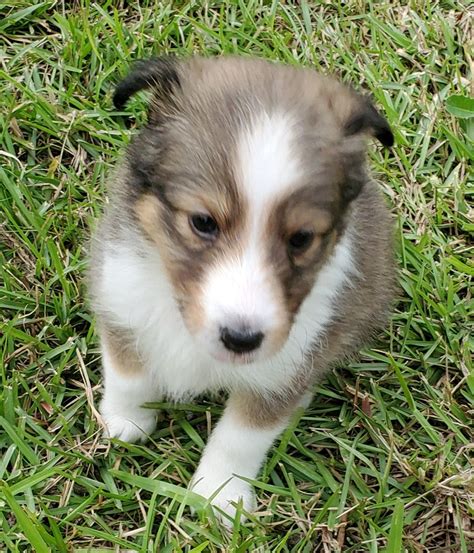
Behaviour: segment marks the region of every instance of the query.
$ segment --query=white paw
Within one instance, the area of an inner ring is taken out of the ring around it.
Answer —
[[[102,409],[102,416],[106,427],[105,432],[106,436],[110,438],[116,438],[126,442],[144,442],[153,431],[156,425],[156,414],[154,410],[140,409],[134,412],[122,413],[112,413]]]
[[[233,521],[235,518],[238,504],[241,503],[243,510],[249,513],[256,509],[256,502],[255,495],[251,486],[245,481],[235,476],[230,476],[227,478],[218,478],[214,475],[207,475],[203,474],[199,471],[194,475],[192,483],[192,491],[207,499],[213,497],[211,504],[215,507],[217,507],[216,514],[226,526],[232,526],[232,522],[226,517],[222,516],[219,510],[225,512]],[[241,515],[241,521],[245,520],[245,515]],[[221,490],[216,494],[214,493],[219,489]]]

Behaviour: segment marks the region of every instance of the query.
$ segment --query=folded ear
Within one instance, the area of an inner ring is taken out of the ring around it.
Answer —
[[[130,72],[117,86],[113,96],[113,102],[116,108],[120,110],[123,108],[131,96],[137,92],[144,89],[152,89],[155,97],[155,101],[168,100],[172,101],[173,94],[180,88],[179,68],[179,61],[172,57],[158,57],[153,59],[139,61],[134,64]]]
[[[376,109],[369,98],[365,97],[361,97],[357,107],[344,126],[346,136],[352,136],[360,133],[367,132],[379,140],[385,147],[391,147],[394,142],[394,137],[390,127],[386,120]]]

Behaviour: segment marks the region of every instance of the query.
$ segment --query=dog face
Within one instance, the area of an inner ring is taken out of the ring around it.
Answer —
[[[134,219],[140,230],[158,250],[188,330],[213,357],[226,362],[247,363],[273,356],[287,340],[295,315],[313,285],[318,272],[330,255],[343,231],[350,206],[367,179],[364,166],[366,134],[372,133],[387,146],[394,140],[387,123],[368,102],[338,83],[310,71],[253,60],[233,58],[206,59],[195,58],[185,61],[158,59],[140,63],[119,86],[113,100],[121,108],[132,93],[149,86],[154,92],[149,115],[149,123],[131,145],[128,155],[130,181],[127,185]]]

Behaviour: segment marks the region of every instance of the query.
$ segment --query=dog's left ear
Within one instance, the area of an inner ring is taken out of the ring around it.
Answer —
[[[360,97],[360,102],[358,102],[358,106],[344,125],[345,136],[351,136],[365,132],[370,134],[376,138],[386,147],[391,147],[394,142],[394,137],[391,128],[386,120],[376,109],[369,98],[365,97]]]

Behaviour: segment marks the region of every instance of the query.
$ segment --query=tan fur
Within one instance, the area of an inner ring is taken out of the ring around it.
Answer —
[[[132,378],[138,373],[143,372],[143,366],[139,358],[139,355],[133,345],[133,337],[123,329],[109,325],[101,324],[101,337],[104,345],[117,371],[123,376]]]
[[[134,211],[138,221],[146,236],[154,242],[158,248],[163,241],[163,235],[160,223],[160,216],[162,209],[158,199],[151,194],[142,194],[137,200],[134,206]]]
[[[227,408],[236,415],[236,419],[240,421],[242,425],[252,428],[272,428],[287,422],[290,417],[300,404],[304,395],[305,388],[296,388],[283,395],[263,396],[257,393],[251,391],[245,392],[237,392],[231,395],[227,403]]]

